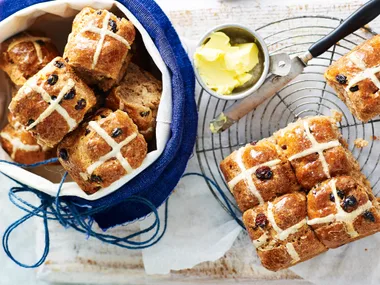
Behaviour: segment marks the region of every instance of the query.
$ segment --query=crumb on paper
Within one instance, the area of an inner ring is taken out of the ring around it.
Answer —
[[[343,115],[342,112],[338,111],[339,110],[332,109],[331,112],[332,116],[335,120],[337,122],[341,122],[342,120]]]
[[[366,249],[365,247],[365,251],[368,251],[367,247]]]
[[[371,136],[371,139],[374,140],[380,140],[380,137],[376,136]]]
[[[354,142],[355,147],[358,148],[363,148],[367,146],[368,146],[369,143],[367,143],[369,142],[361,138],[357,138]]]

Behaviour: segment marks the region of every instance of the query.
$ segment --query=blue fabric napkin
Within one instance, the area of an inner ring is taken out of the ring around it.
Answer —
[[[155,162],[139,175],[115,192],[99,200],[90,202],[76,197],[64,197],[80,206],[88,205],[96,207],[107,205],[112,207],[107,211],[94,215],[95,219],[101,228],[105,229],[146,216],[150,211],[147,207],[129,202],[119,204],[119,202],[126,199],[132,195],[137,195],[148,199],[158,208],[168,197],[180,179],[185,169],[194,147],[197,129],[197,111],[194,97],[195,79],[192,67],[188,57],[182,46],[178,36],[167,17],[157,4],[151,0],[119,0],[123,5],[131,11],[148,32],[158,49],[171,74],[173,103],[173,111],[171,129],[171,136],[163,153]],[[0,0],[0,21],[20,10],[31,5],[49,1],[39,0]]]

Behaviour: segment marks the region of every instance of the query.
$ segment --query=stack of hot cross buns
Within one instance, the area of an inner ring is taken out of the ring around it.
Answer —
[[[26,164],[31,164],[57,156],[62,165],[85,192],[91,194],[111,184],[140,166],[147,155],[149,145],[154,145],[156,118],[162,91],[161,81],[132,62],[139,49],[134,47],[136,31],[132,23],[124,18],[120,18],[106,10],[97,10],[87,7],[76,16],[62,58],[59,54],[51,39],[34,32],[24,32],[7,40],[1,45],[0,68],[8,74],[13,86],[12,102],[9,107],[8,125],[0,132],[0,141],[3,148],[15,162]]]

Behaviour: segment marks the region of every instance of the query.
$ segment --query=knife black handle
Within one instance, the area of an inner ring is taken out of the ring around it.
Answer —
[[[380,0],[373,0],[369,1],[356,11],[344,21],[335,29],[330,33],[312,45],[309,49],[310,54],[314,57],[316,57],[322,54],[328,50],[332,46],[340,40],[362,27],[377,17],[380,13]]]

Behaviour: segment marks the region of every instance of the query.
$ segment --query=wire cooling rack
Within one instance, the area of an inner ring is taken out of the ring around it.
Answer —
[[[331,109],[337,110],[342,113],[343,117],[339,127],[353,154],[360,163],[363,172],[369,180],[376,195],[380,193],[380,142],[375,136],[380,134],[380,119],[377,118],[367,123],[363,123],[355,118],[344,104],[327,84],[323,76],[325,70],[331,63],[345,54],[358,44],[376,34],[370,28],[364,27],[337,43],[321,56],[311,61],[303,73],[277,93],[226,131],[220,134],[212,134],[209,128],[209,122],[218,114],[234,103],[233,101],[220,100],[211,96],[201,87],[197,85],[197,101],[200,120],[196,148],[196,152],[200,167],[203,174],[213,179],[224,192],[230,203],[238,210],[235,202],[223,178],[218,164],[227,156],[235,150],[252,141],[271,136],[275,131],[302,117],[320,115],[331,115]],[[338,26],[342,20],[334,17],[316,16],[304,16],[285,19],[273,22],[256,29],[262,36],[267,44],[271,54],[286,52],[291,55],[302,55],[312,44]],[[206,180],[211,192],[227,212],[228,210],[221,197],[211,184]],[[358,149],[353,145],[356,138],[362,138],[370,142],[366,148]]]

